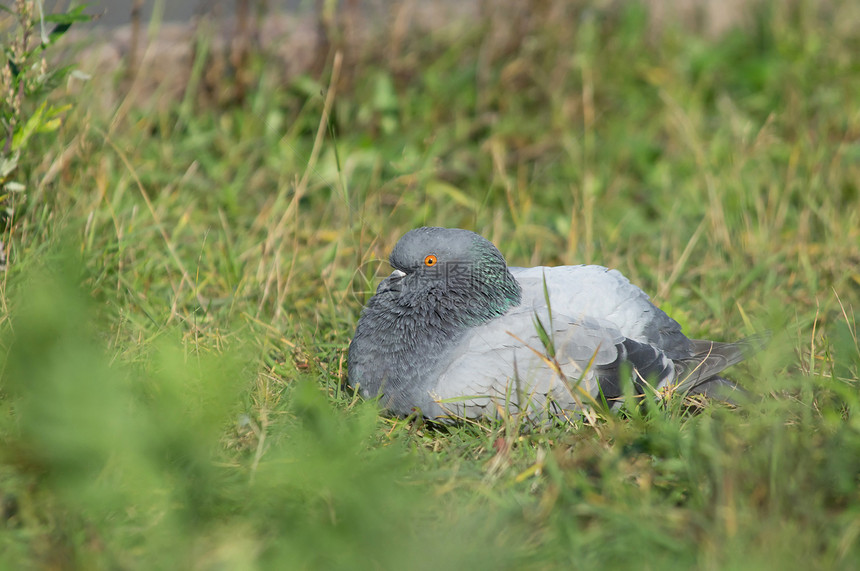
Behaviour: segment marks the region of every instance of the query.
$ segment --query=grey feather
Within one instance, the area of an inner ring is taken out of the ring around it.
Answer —
[[[493,417],[523,410],[533,417],[575,414],[603,398],[614,406],[630,385],[636,393],[649,394],[669,386],[684,392],[710,394],[734,384],[718,374],[744,358],[761,343],[756,339],[732,343],[691,340],[684,336],[678,323],[650,302],[649,297],[617,271],[597,266],[508,268],[501,253],[489,241],[467,230],[422,227],[405,234],[392,251],[390,262],[395,271],[383,281],[363,311],[349,350],[349,381],[365,398],[379,397],[381,404],[395,414],[405,415],[417,411],[436,420]]]

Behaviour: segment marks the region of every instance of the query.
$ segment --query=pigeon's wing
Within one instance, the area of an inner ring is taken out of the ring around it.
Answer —
[[[673,359],[687,358],[694,354],[689,340],[682,332],[679,324],[651,302],[648,296],[618,271],[595,265],[522,268],[508,268],[523,288],[523,304],[540,307],[545,306],[547,293],[553,312],[579,318],[586,316],[613,325],[625,336],[636,341],[656,346]]]
[[[538,311],[540,326],[532,309],[520,308],[470,331],[438,374],[438,380],[430,395],[436,404],[430,417],[471,418],[503,416],[507,412],[523,411],[532,417],[544,418],[551,415],[569,415],[602,399],[613,402],[623,395],[625,382],[635,382],[644,393],[646,380],[657,386],[671,382],[675,379],[674,364],[660,349],[624,337],[618,330],[588,318],[576,319],[553,313],[551,321],[545,309]]]

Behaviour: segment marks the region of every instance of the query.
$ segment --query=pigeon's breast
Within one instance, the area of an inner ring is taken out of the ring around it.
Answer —
[[[437,416],[441,413],[430,395],[429,388],[433,382],[440,363],[448,361],[463,332],[461,327],[456,327],[440,318],[440,314],[430,306],[403,305],[400,301],[400,293],[384,287],[384,291],[372,298],[362,313],[349,349],[348,361],[349,381],[352,387],[358,386],[361,394],[366,398],[381,397],[381,404],[396,414],[407,415],[415,409],[421,409],[425,416]]]

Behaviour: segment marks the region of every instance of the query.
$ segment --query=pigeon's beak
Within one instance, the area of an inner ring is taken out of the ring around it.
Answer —
[[[400,270],[395,269],[390,275],[390,276],[381,282],[378,287],[376,293],[377,295],[386,292],[399,292],[401,288],[400,280],[407,275],[406,273]]]

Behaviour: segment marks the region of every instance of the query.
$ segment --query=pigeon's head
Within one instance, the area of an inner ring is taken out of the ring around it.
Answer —
[[[445,265],[476,266],[491,264],[497,269],[506,267],[504,257],[492,243],[475,233],[464,229],[432,227],[423,227],[409,231],[400,239],[391,253],[389,260],[392,267],[405,273],[424,272],[434,274]]]
[[[389,261],[395,271],[381,285],[377,293],[390,292],[401,297],[406,304],[461,301],[469,305],[458,309],[477,312],[478,317],[488,318],[499,315],[520,301],[520,287],[508,270],[504,257],[492,243],[475,233],[467,230],[432,227],[423,227],[408,232],[400,239],[391,253]]]

